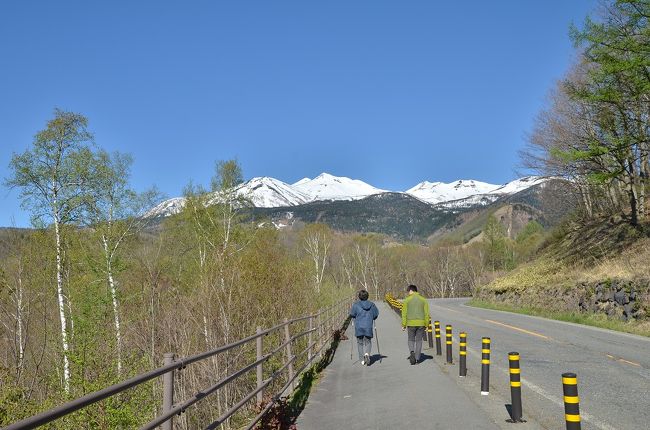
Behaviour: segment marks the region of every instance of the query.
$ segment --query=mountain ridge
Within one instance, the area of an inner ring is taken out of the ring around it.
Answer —
[[[373,195],[388,193],[406,194],[429,205],[438,205],[449,210],[488,205],[505,195],[510,195],[544,182],[549,178],[530,176],[516,179],[505,184],[491,184],[471,179],[462,179],[449,183],[424,181],[405,191],[395,191],[380,189],[360,180],[335,176],[324,172],[314,178],[304,178],[292,184],[270,177],[255,177],[239,185],[234,189],[237,195],[249,198],[255,208],[274,208],[298,206],[319,201],[361,200]],[[180,212],[186,203],[184,197],[174,197],[160,203],[145,213],[146,218],[166,217]],[[214,197],[208,200],[212,203],[216,203],[217,196],[213,193]]]

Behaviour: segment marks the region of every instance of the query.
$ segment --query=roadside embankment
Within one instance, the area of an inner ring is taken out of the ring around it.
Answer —
[[[646,236],[617,249],[612,248],[605,254],[601,249],[590,254],[589,249],[580,249],[568,257],[566,253],[568,239],[551,246],[536,260],[521,266],[477,290],[472,305],[542,316],[650,336],[650,240]]]

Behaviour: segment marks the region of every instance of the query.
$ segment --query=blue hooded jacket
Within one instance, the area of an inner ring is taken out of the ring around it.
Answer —
[[[374,303],[368,300],[358,301],[351,307],[350,316],[355,319],[355,336],[357,337],[364,336],[372,338],[373,336],[373,321],[378,317],[379,313],[378,309]]]

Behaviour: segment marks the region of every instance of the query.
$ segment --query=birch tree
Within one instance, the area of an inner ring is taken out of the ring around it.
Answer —
[[[63,253],[65,225],[77,223],[84,212],[90,193],[94,176],[92,169],[92,152],[89,146],[93,137],[87,129],[87,119],[81,115],[56,109],[52,120],[48,121],[46,128],[36,134],[31,147],[21,154],[13,154],[10,164],[12,174],[6,181],[7,186],[19,188],[23,207],[31,211],[33,225],[41,227],[47,225],[52,225],[55,239],[56,276],[54,280],[59,318],[62,353],[62,366],[63,386],[66,393],[70,390],[69,330],[68,305],[64,285],[64,268]]]
[[[144,211],[152,206],[158,197],[158,192],[154,189],[142,193],[138,193],[129,187],[130,170],[133,162],[131,155],[117,152],[111,153],[102,150],[98,152],[94,158],[96,176],[94,182],[93,199],[89,200],[88,217],[87,222],[97,233],[103,254],[103,270],[111,298],[115,336],[116,362],[118,377],[121,373],[123,344],[120,314],[119,286],[116,276],[116,265],[125,241],[140,231],[146,226],[147,220],[142,217]]]
[[[331,244],[331,231],[327,225],[321,224],[313,224],[305,227],[302,233],[303,248],[311,260],[314,286],[316,292],[320,293],[321,288],[329,255],[328,254]]]

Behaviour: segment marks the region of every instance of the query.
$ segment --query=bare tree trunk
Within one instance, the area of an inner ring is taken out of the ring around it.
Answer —
[[[117,363],[117,373],[120,377],[122,369],[122,340],[119,310],[119,300],[117,294],[117,287],[113,276],[112,259],[106,236],[102,236],[102,241],[104,249],[106,264],[107,278],[112,301],[112,305],[114,324],[116,345]]]
[[[65,304],[63,290],[63,273],[61,250],[61,237],[58,217],[55,216],[54,220],[56,241],[56,265],[57,271],[56,275],[57,279],[57,293],[59,316],[61,328],[61,337],[63,352],[63,380],[65,393],[68,394],[70,390],[70,370],[68,354],[69,354],[69,346],[67,334],[67,320],[65,312]]]
[[[640,151],[641,153],[640,159],[639,190],[639,211],[641,219],[644,219],[646,215],[646,186],[648,179],[648,153],[646,149],[641,145],[642,147]]]
[[[628,191],[631,214],[630,223],[634,226],[638,226],[639,216],[639,208],[638,204],[637,183],[638,177],[635,173],[635,168],[633,160],[628,159],[628,176],[629,174],[628,183]]]
[[[352,291],[353,287],[352,278],[352,269],[347,263],[344,254],[341,254],[341,257],[343,265],[344,270],[348,281],[349,287]]]
[[[24,344],[23,325],[23,297],[22,274],[23,269],[22,262],[19,262],[17,283],[16,300],[17,339],[18,347],[17,367],[19,374],[22,370],[24,357],[24,350],[25,342]]]

